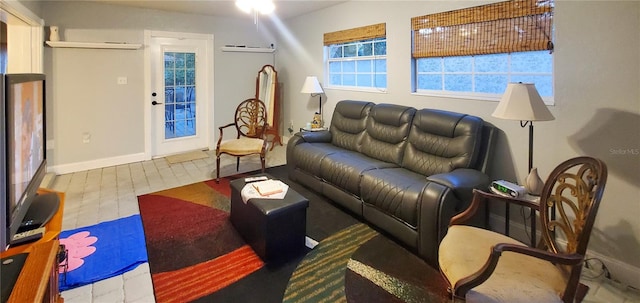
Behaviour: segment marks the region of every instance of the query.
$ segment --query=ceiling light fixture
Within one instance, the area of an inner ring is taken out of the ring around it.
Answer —
[[[254,17],[254,24],[258,24],[258,14],[262,14],[264,15],[272,13],[275,9],[275,6],[272,0],[236,0],[235,3],[238,8],[244,12],[249,14],[253,13]]]

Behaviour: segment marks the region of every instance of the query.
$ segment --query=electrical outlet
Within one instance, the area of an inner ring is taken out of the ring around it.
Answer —
[[[91,134],[88,132],[84,132],[82,135],[82,142],[85,143],[85,144],[90,142],[91,138]]]
[[[290,122],[289,128],[293,129],[294,127],[294,122],[292,119]]]

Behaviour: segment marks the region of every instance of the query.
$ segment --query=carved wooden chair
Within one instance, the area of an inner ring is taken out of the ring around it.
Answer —
[[[588,157],[577,157],[563,162],[554,169],[545,183],[540,199],[539,205],[529,201],[491,194],[476,190],[471,204],[467,210],[451,219],[448,232],[439,246],[439,262],[440,270],[450,286],[449,290],[453,297],[471,302],[581,302],[589,288],[579,282],[580,276],[590,235],[607,179],[607,167],[601,160]],[[538,210],[540,215],[542,240],[536,249],[502,234],[474,227],[463,225],[482,204],[489,199],[493,201],[503,201]]]
[[[263,173],[265,170],[265,162],[266,146],[267,142],[264,137],[267,126],[266,108],[264,103],[258,99],[254,98],[250,98],[240,103],[235,111],[234,122],[219,127],[219,137],[216,148],[216,182],[219,182],[220,174],[220,155],[227,154],[236,157],[236,170],[239,170],[240,157],[251,155],[259,155]],[[228,139],[224,140],[224,129],[234,126],[237,136],[233,139]]]

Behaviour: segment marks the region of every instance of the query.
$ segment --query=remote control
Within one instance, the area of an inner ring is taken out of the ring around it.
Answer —
[[[249,177],[244,179],[245,183],[249,183],[253,182],[260,181],[268,180],[268,177],[264,176],[258,176],[254,177]]]
[[[45,232],[45,227],[42,227],[38,228],[23,232],[15,234],[13,237],[11,242],[11,246],[14,246],[28,242],[34,241],[39,239],[42,238]]]

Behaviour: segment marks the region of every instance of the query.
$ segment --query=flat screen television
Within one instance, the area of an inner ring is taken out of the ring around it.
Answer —
[[[2,114],[0,118],[0,132],[2,136],[0,140],[0,173],[2,177],[0,184],[0,214],[3,221],[1,226],[0,239],[0,251],[6,250],[11,243],[13,236],[20,231],[42,226],[52,217],[59,205],[57,195],[53,194],[38,195],[38,190],[46,172],[45,89],[45,74],[4,74],[2,78],[0,92],[2,99],[0,107]]]

